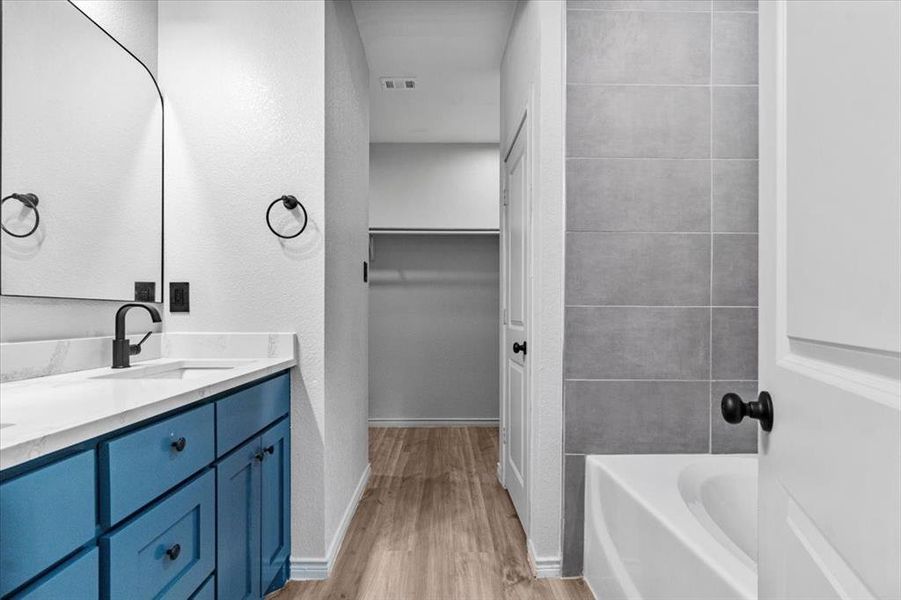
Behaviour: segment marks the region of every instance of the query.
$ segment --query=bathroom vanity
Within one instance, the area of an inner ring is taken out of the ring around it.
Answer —
[[[0,438],[0,595],[4,598],[259,598],[285,584],[290,543],[290,370],[295,358],[283,355],[264,358],[154,359],[120,370],[101,368],[2,384],[3,429]],[[163,347],[179,345],[164,338]]]

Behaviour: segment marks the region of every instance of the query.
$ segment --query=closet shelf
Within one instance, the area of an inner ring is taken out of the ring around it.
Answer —
[[[463,228],[459,229],[441,228],[369,228],[370,235],[499,235],[499,229],[489,229]]]

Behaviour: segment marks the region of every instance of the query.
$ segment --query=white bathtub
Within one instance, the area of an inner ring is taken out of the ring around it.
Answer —
[[[588,456],[586,462],[584,541],[584,576],[597,598],[604,600],[732,599],[757,600],[757,461],[754,455],[630,455],[626,456]]]

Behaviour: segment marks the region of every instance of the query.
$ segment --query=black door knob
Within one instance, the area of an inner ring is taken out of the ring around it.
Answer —
[[[186,446],[186,438],[181,437],[171,443],[171,445],[178,453],[184,450]]]
[[[512,348],[514,353],[521,353],[525,356],[527,353],[527,344],[525,341],[521,344],[514,341]]]
[[[170,560],[176,560],[180,554],[181,549],[179,544],[174,544],[173,546],[166,550],[166,554]]]
[[[721,409],[724,420],[732,424],[740,423],[745,416],[758,420],[762,429],[768,432],[772,430],[774,414],[772,399],[769,393],[765,391],[761,391],[756,402],[745,403],[739,395],[731,392],[724,395],[721,402]]]

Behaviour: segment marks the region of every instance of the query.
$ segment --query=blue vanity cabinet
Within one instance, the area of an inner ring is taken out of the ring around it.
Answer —
[[[205,473],[127,521],[122,526],[100,538],[100,544],[103,560],[102,597],[112,599],[151,598],[187,598],[197,590],[214,570],[216,557],[215,518],[216,505],[214,472],[208,469]]]
[[[203,600],[249,598],[257,600],[284,584],[290,545],[290,389],[288,373],[283,373],[145,422],[114,431],[4,473],[0,481],[0,596],[1,600],[170,598],[177,600]]]
[[[279,424],[262,434],[262,446],[265,456],[262,462],[261,535],[262,588],[265,594],[283,585],[285,576],[285,564],[290,552],[290,429],[288,419],[283,419]]]
[[[99,578],[99,550],[95,545],[88,549],[84,550],[49,573],[13,596],[14,600],[58,600],[62,598],[83,599],[99,598],[100,591]]]
[[[191,596],[189,600],[216,600],[215,585],[215,576],[210,576],[204,584]]]
[[[0,597],[7,594],[92,541],[96,534],[95,455],[90,449],[0,483]]]
[[[221,457],[238,445],[256,434],[289,412],[290,408],[290,378],[287,372],[273,378],[232,394],[216,402],[217,457]]]
[[[247,442],[218,463],[216,467],[217,477],[217,599],[222,600],[257,599],[283,585],[286,561],[290,550],[290,433],[289,420],[284,418],[271,428]]]
[[[259,437],[252,439],[216,465],[217,489],[217,597],[221,600],[260,598],[260,541],[262,449]]]
[[[101,524],[105,529],[110,527],[208,465],[215,460],[214,406],[207,404],[101,443],[99,447],[100,467],[99,471]]]

